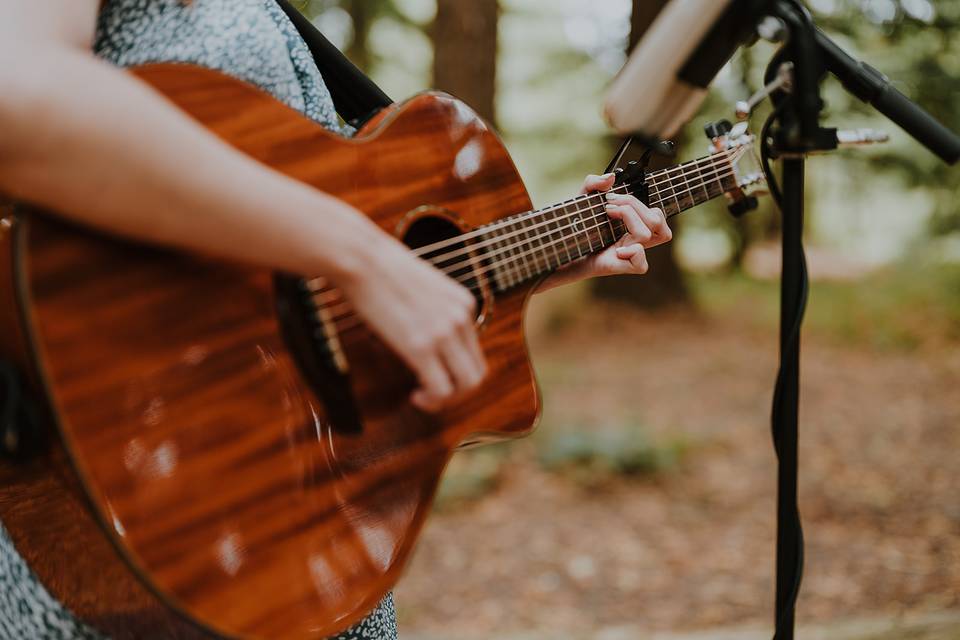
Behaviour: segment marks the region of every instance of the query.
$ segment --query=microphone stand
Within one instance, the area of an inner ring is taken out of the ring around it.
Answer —
[[[791,87],[779,89],[770,95],[775,108],[762,137],[763,163],[771,194],[780,207],[783,216],[780,327],[780,362],[771,415],[771,430],[778,461],[775,640],[794,640],[795,608],[803,571],[803,536],[797,498],[800,329],[806,305],[808,282],[803,245],[805,155],[835,149],[838,145],[836,129],[820,127],[820,116],[823,106],[819,87],[827,72],[834,74],[851,93],[872,105],[951,165],[960,157],[960,138],[934,120],[931,116],[892,87],[880,72],[852,58],[816,28],[808,11],[796,0],[775,0],[771,4],[767,28],[785,42],[766,70],[765,83],[773,83],[785,62],[793,65]],[[782,193],[769,169],[769,158],[782,158]]]

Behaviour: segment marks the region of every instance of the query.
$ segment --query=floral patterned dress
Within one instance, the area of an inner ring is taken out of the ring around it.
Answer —
[[[256,85],[293,108],[341,135],[352,135],[353,130],[338,119],[332,99],[307,47],[288,18],[273,0],[193,0],[189,4],[179,0],[107,0],[101,11],[94,49],[99,56],[120,66],[169,61],[193,63],[219,70]],[[76,619],[46,591],[14,548],[7,532],[0,525],[0,640],[103,640],[104,636]],[[388,595],[362,622],[339,636],[336,640],[397,640],[397,625],[392,596]]]

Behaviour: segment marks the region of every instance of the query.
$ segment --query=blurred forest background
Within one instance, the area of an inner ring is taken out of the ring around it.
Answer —
[[[741,219],[731,218],[721,201],[703,206],[677,219],[675,243],[650,252],[652,272],[643,278],[607,279],[541,295],[531,306],[528,333],[544,396],[544,417],[536,435],[524,442],[463,453],[453,462],[419,551],[396,596],[406,638],[644,638],[645,634],[733,629],[726,637],[747,638],[772,620],[774,467],[767,422],[776,358],[779,219],[770,201],[761,198],[761,208]],[[807,530],[808,560],[798,619],[812,638],[960,638],[960,276],[960,169],[947,167],[829,79],[824,92],[830,126],[882,128],[892,134],[889,144],[815,158],[809,162],[807,240],[813,283],[805,333],[801,425],[801,505]],[[618,144],[600,116],[604,90],[665,0],[308,0],[300,8],[396,100],[434,86],[467,101],[501,132],[538,206],[573,195],[586,173],[600,173]],[[950,128],[960,132],[960,0],[808,0],[817,22],[853,55],[869,61]],[[679,138],[679,161],[706,154],[703,123],[732,116],[732,105],[758,88],[773,45],[761,43],[741,52],[726,66],[696,118]],[[765,105],[753,118],[755,131],[765,116]]]

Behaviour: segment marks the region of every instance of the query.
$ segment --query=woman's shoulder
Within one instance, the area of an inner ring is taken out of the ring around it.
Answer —
[[[138,64],[147,61],[194,61],[198,58],[221,59],[232,57],[239,68],[250,66],[254,56],[272,48],[278,56],[287,56],[285,43],[271,14],[266,0],[193,0],[189,3],[182,0],[106,0],[100,11],[95,47],[98,53],[122,65]]]
[[[179,62],[195,64],[215,69],[254,84],[295,109],[335,130],[348,133],[340,127],[329,93],[302,38],[274,0],[109,0],[101,8],[94,48],[98,55],[120,66],[132,66],[154,62]]]

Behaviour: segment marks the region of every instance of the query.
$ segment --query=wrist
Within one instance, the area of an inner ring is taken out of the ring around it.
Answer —
[[[329,240],[325,246],[317,246],[317,272],[328,277],[337,286],[346,290],[353,289],[369,278],[386,255],[395,249],[396,241],[360,212],[339,200],[334,200],[336,211],[334,216],[323,216],[323,225],[336,225],[336,237]]]

